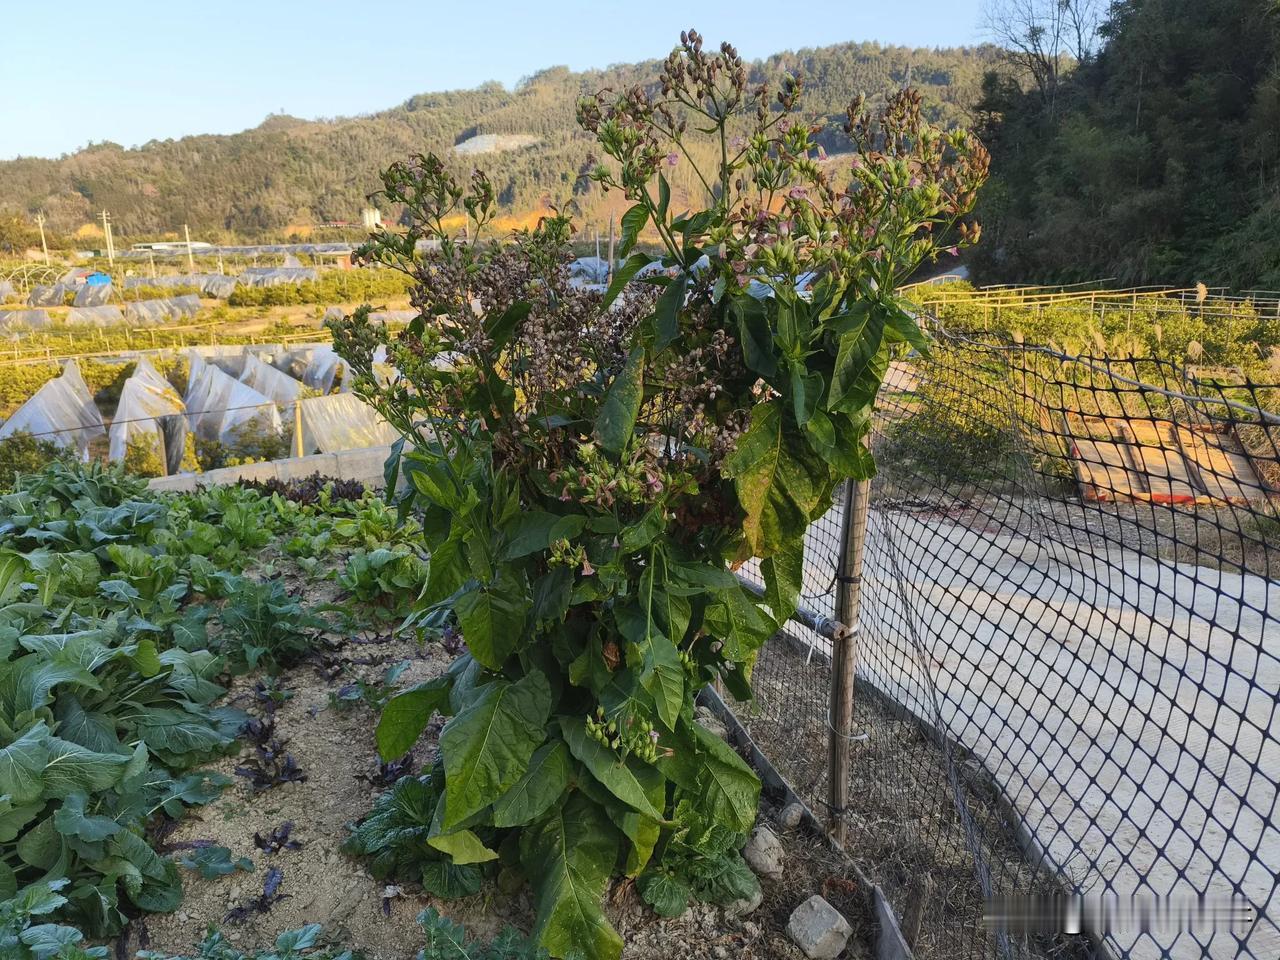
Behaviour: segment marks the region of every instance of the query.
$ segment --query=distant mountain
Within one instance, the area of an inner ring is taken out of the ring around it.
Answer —
[[[185,221],[201,239],[278,236],[296,225],[358,220],[367,195],[378,185],[377,171],[414,151],[449,152],[461,171],[479,165],[492,175],[504,210],[518,219],[553,204],[576,203],[579,213],[599,223],[607,213],[601,197],[575,183],[575,174],[591,156],[592,141],[575,126],[574,107],[582,93],[654,81],[660,63],[651,61],[579,73],[560,67],[543,70],[509,91],[494,82],[475,89],[417,95],[395,108],[367,116],[317,122],[275,114],[254,129],[231,135],[203,135],[148,143],[132,150],[110,143],[96,144],[58,159],[22,158],[0,163],[0,212],[30,214],[44,209],[54,230],[68,234],[92,222],[104,207],[111,212],[117,237],[150,237],[178,230]],[[872,43],[847,43],[775,55],[753,66],[756,81],[797,69],[806,76],[808,111],[838,119],[852,95],[862,92],[874,100],[908,81],[922,91],[935,118],[950,122],[965,120],[979,94],[983,73],[997,63],[997,51],[990,47],[931,50],[885,47]],[[692,189],[675,170],[675,190]]]

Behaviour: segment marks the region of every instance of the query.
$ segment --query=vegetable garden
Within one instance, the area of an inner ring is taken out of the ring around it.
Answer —
[[[232,932],[205,941],[206,956],[237,956],[237,926],[255,933],[253,949],[291,958],[316,948],[314,926],[265,938],[293,896],[321,910],[320,890],[289,885],[291,843],[319,850],[309,816],[330,827],[322,797],[271,825],[291,794],[311,789],[300,723],[328,744],[316,780],[349,773],[375,732],[380,761],[362,771],[375,792],[355,811],[342,851],[364,866],[350,875],[328,854],[316,872],[357,877],[342,892],[367,901],[369,878],[383,887],[372,919],[400,916],[399,898],[468,899],[460,909],[488,939],[496,912],[527,929],[465,946],[453,922],[423,914],[424,956],[560,957],[801,956],[781,930],[803,890],[831,897],[854,923],[867,922],[842,868],[795,835],[786,882],[739,851],[760,846],[771,811],[756,773],[694,704],[708,684],[749,701],[756,653],[797,608],[807,525],[827,511],[838,483],[873,473],[867,442],[874,399],[892,356],[929,347],[898,291],[903,279],[954,241],[976,242],[978,228],[963,221],[986,174],[986,151],[962,129],[943,133],[922,119],[920,97],[904,90],[875,118],[853,102],[844,128],[855,158],[839,179],[822,163],[796,77],[755,89],[732,45],[711,53],[691,31],[664,64],[660,88],[601,93],[580,103],[578,119],[606,157],[590,178],[628,197],[620,266],[603,294],[570,282],[572,222],[557,214],[515,237],[487,239],[496,193],[481,172],[460,183],[437,157],[415,157],[383,174],[384,201],[408,210],[408,232],[376,234],[360,257],[404,273],[420,316],[395,335],[363,309],[330,323],[337,351],[356,373],[356,392],[402,433],[387,466],[387,501],[329,485],[267,490],[228,488],[159,500],[116,472],[59,465],[21,480],[0,506],[3,780],[4,943],[22,960],[93,955],[85,943],[126,930],[181,952],[181,924],[213,920],[207,886],[183,902],[183,885],[231,884],[218,912]],[[688,162],[707,189],[705,210],[677,211],[663,169]],[[224,842],[211,812],[255,819],[255,855]],[[744,589],[732,571],[751,556],[761,559],[763,596]],[[663,239],[659,270],[632,247],[646,225]],[[442,225],[465,213],[470,243],[458,243]],[[699,169],[690,143],[705,139],[718,161]],[[252,798],[238,813],[218,796],[232,786]],[[383,348],[396,376],[374,369]],[[404,951],[407,935],[375,952]]]

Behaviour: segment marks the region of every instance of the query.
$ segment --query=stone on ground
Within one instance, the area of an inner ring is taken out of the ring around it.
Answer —
[[[725,909],[727,915],[735,918],[747,916],[759,908],[763,901],[763,891],[758,885],[755,891],[751,896],[729,903]]]
[[[853,931],[845,918],[821,896],[815,894],[798,907],[791,915],[787,928],[787,934],[800,948],[810,960],[832,960],[843,951]]]
[[[800,825],[803,819],[804,813],[804,807],[798,802],[793,802],[784,806],[777,816],[777,821],[780,826],[785,829],[794,829]]]
[[[774,879],[781,877],[783,870],[784,849],[776,834],[766,826],[758,826],[753,832],[742,853],[749,866],[759,875]]]

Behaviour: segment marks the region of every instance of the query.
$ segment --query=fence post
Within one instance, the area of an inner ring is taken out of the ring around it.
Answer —
[[[870,480],[849,480],[845,487],[841,537],[841,551],[837,573],[835,607],[835,619],[846,627],[833,642],[830,696],[829,779],[828,801],[832,832],[837,842],[844,844],[846,837],[845,811],[848,805],[851,739],[853,734],[853,699],[863,560],[870,487]]]

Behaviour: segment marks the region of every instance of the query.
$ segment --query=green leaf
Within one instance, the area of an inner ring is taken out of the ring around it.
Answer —
[[[15,849],[22,862],[42,870],[51,871],[63,856],[65,845],[64,839],[57,831],[52,816],[42,820],[23,834],[18,840]]]
[[[469,829],[464,829],[452,833],[431,837],[427,841],[430,846],[450,856],[454,864],[461,865],[487,862],[498,858],[498,854],[489,848]]]
[[[885,321],[883,311],[873,310],[866,314],[861,324],[854,324],[840,338],[827,403],[828,411],[842,410],[851,412],[874,401],[885,368],[880,360]]]
[[[534,754],[524,775],[493,805],[493,825],[500,828],[520,826],[533,822],[560,799],[569,784],[570,776],[570,763],[568,750],[564,742],[559,740],[542,745]]]
[[[655,304],[653,313],[649,319],[653,333],[652,352],[656,355],[676,340],[679,334],[679,312],[684,305],[689,278],[688,274],[682,270],[678,275],[670,280]]]
[[[686,911],[691,894],[689,886],[665,870],[655,869],[644,874],[637,880],[637,888],[642,898],[660,917],[679,917]]]
[[[710,632],[724,643],[723,652],[727,659],[739,663],[748,661],[776,630],[776,624],[763,614],[752,597],[740,585],[736,584],[718,594],[718,602],[710,606],[706,613],[705,623]]]
[[[601,303],[601,310],[607,310],[617,298],[625,287],[641,269],[649,265],[654,260],[648,254],[640,253],[635,253],[620,267],[616,268],[613,273],[613,277]]]
[[[795,612],[803,582],[804,558],[804,539],[800,537],[782,545],[776,552],[761,562],[760,566],[765,588],[765,601],[768,605],[777,624],[784,624]]]
[[[84,793],[77,792],[66,797],[59,808],[53,813],[53,821],[58,832],[64,836],[71,836],[90,843],[101,841],[117,833],[121,828],[120,824],[108,817],[86,814],[88,798]]]
[[[759,799],[760,781],[743,759],[727,744],[717,736],[695,723],[693,729],[698,749],[703,756],[703,768],[699,776],[699,806],[711,819],[723,823],[736,832],[743,833],[749,832],[755,822]]]
[[[422,864],[420,878],[423,888],[428,894],[445,899],[455,899],[473,895],[480,890],[483,880],[483,875],[479,867],[472,865],[458,865],[446,860],[434,860]]]
[[[5,796],[16,806],[40,799],[43,792],[43,774],[48,761],[50,740],[48,728],[43,722],[39,722],[23,734],[19,739],[0,751],[0,796]]]
[[[616,797],[633,809],[653,820],[664,821],[663,812],[655,807],[635,771],[613,751],[593,739],[587,733],[585,723],[581,718],[561,716],[559,720],[562,734],[573,756],[583,763],[594,777]]]
[[[51,736],[48,740],[48,760],[44,773],[44,796],[52,798],[64,798],[77,791],[91,793],[108,789],[120,781],[129,760],[128,756],[97,753],[73,743]]]
[[[515,577],[506,577],[493,585],[471,590],[454,603],[453,609],[468,648],[475,659],[488,669],[499,670],[521,641],[531,601],[515,583]]]
[[[186,710],[153,707],[141,712],[134,730],[153,752],[165,753],[179,756],[189,754],[196,755],[203,754],[226,747],[232,742],[232,738],[223,734],[207,719]]]
[[[670,186],[664,174],[660,173],[658,175],[659,200],[656,209],[656,218],[660,221],[665,221],[670,202],[671,192]]]
[[[672,642],[655,624],[656,611],[652,606],[652,597],[642,595],[640,599],[649,609],[645,609],[630,605],[620,606],[615,611],[620,630],[625,637],[639,648],[642,660],[640,683],[653,697],[661,721],[669,729],[673,728],[684,702],[684,669],[680,661],[678,651]]]
[[[176,860],[179,865],[195,871],[204,879],[209,880],[228,875],[238,871],[252,872],[254,868],[252,860],[243,856],[232,861],[230,848],[210,845],[183,852]]]
[[[384,761],[397,760],[412,748],[435,712],[448,713],[450,709],[449,696],[453,683],[453,677],[447,674],[414,686],[392,697],[383,708],[376,730],[376,740],[379,754]]]
[[[921,354],[927,358],[930,354],[930,340],[924,333],[915,317],[896,304],[890,304],[885,307],[886,323],[886,333],[891,332],[895,337],[908,343]]]
[[[594,435],[604,450],[617,455],[624,450],[632,437],[643,394],[644,349],[636,346],[631,352],[623,368],[610,386],[601,405],[595,424]]]
[[[440,743],[446,774],[446,802],[443,829],[450,829],[496,801],[524,775],[534,752],[546,739],[545,728],[551,707],[551,691],[544,674],[534,671],[513,684],[498,679],[486,684],[473,702],[449,721],[442,732]]]
[[[71,948],[83,940],[85,936],[77,929],[70,926],[49,923],[30,926],[20,932],[18,939],[31,951],[34,960],[44,960],[48,958],[62,956],[73,957],[77,955]],[[17,956],[22,956],[22,951],[18,951]]]
[[[39,802],[22,805],[14,805],[9,797],[0,795],[0,844],[7,844],[16,838],[19,834],[44,808],[44,802]]]
[[[520,842],[521,861],[535,891],[536,919],[531,938],[555,957],[566,957],[577,951],[587,960],[619,960],[624,942],[605,917],[600,903],[618,856],[619,834],[602,809],[582,793],[573,793],[567,802],[542,820],[523,831]]]
[[[648,207],[641,203],[637,203],[627,210],[621,218],[621,233],[619,249],[617,253],[617,257],[627,257],[637,241],[640,233],[648,223],[649,217]]]
[[[507,540],[507,546],[504,556],[507,560],[516,559],[546,549],[553,543],[562,539],[571,539],[581,533],[586,523],[586,517],[578,514],[559,515],[538,509],[519,514],[514,523],[503,530]]]
[[[738,327],[738,338],[742,345],[744,362],[750,370],[766,378],[774,376],[778,370],[775,344],[766,309],[763,303],[755,297],[736,297],[730,307]]]
[[[505,346],[514,332],[516,326],[528,316],[532,308],[532,304],[526,301],[516,301],[501,314],[487,322],[485,331],[487,337],[493,344],[493,349],[500,350]]]
[[[275,938],[275,952],[282,954],[310,949],[317,941],[322,929],[322,925],[318,923],[311,923],[297,929],[282,932]]]
[[[725,463],[725,473],[734,480],[739,499],[747,513],[743,530],[756,557],[766,558],[802,534],[830,492],[831,481],[829,469],[814,457],[798,433],[787,428],[782,407],[777,399],[753,408],[749,429],[739,438],[737,447]]]

